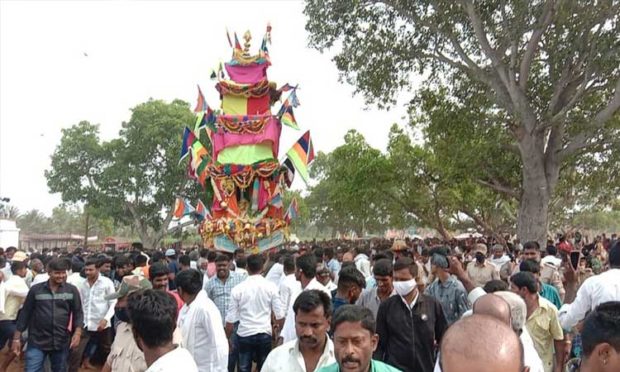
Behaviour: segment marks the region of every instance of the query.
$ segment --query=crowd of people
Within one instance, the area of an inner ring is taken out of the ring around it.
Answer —
[[[77,371],[82,368],[110,371],[326,372],[345,371],[368,372],[398,371],[413,372],[455,371],[556,372],[571,371],[594,372],[620,371],[620,244],[615,235],[598,237],[591,242],[579,237],[561,237],[542,248],[538,242],[524,242],[502,237],[443,242],[435,239],[350,241],[339,240],[291,244],[255,255],[240,249],[231,254],[196,247],[185,249],[150,250],[135,242],[128,251],[100,253],[87,250],[26,252],[10,247],[0,251],[0,342],[6,348],[1,357],[0,372],[23,359],[25,371]]]

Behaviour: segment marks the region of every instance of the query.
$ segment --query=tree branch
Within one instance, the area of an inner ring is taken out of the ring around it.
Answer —
[[[516,199],[520,199],[520,194],[518,191],[506,186],[502,185],[495,181],[491,182],[488,182],[480,179],[476,179],[475,181],[480,184],[487,187]]]
[[[620,78],[616,81],[614,96],[606,106],[606,107],[597,113],[593,120],[594,125],[600,128],[620,109]]]
[[[439,59],[449,64],[453,67],[457,68],[467,73],[472,72],[482,81],[486,83],[489,81],[488,76],[485,76],[484,70],[469,57],[452,32],[440,29],[437,24],[424,19],[413,10],[403,6],[398,1],[390,0],[386,0],[381,2],[391,7],[415,24],[421,25],[428,28],[436,34],[447,39],[452,47],[464,64],[455,62],[440,51],[436,51],[437,55],[442,57]],[[434,8],[438,7],[436,3],[433,3]]]
[[[599,142],[590,142],[591,138],[593,137],[597,130],[601,129],[604,125],[620,108],[620,77],[616,82],[614,94],[612,98],[605,107],[596,114],[592,121],[592,126],[589,131],[583,131],[576,135],[564,148],[559,154],[560,161],[569,156],[574,154],[579,150],[601,143]]]
[[[534,29],[532,35],[527,44],[525,52],[520,64],[519,75],[519,85],[522,90],[525,91],[527,86],[527,81],[529,78],[529,73],[532,61],[537,50],[540,39],[552,21],[556,8],[560,4],[561,0],[555,3],[555,0],[548,0],[544,5],[542,13],[537,22],[540,26]]]

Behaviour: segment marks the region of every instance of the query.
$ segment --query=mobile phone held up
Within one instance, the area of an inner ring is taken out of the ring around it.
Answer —
[[[580,256],[581,251],[575,250],[577,251],[571,251],[570,254],[570,258],[571,264],[576,271],[578,268]]]

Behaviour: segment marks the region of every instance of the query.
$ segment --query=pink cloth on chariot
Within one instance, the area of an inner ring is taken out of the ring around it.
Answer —
[[[254,63],[249,65],[233,65],[226,63],[225,68],[231,80],[235,81],[237,83],[245,84],[249,84],[256,83],[262,80],[266,79],[266,70],[268,66],[268,63],[258,64]]]
[[[217,160],[219,152],[226,148],[235,146],[259,144],[270,141],[274,158],[278,158],[279,141],[281,133],[282,125],[276,117],[271,117],[268,121],[261,133],[256,134],[244,133],[246,134],[229,133],[225,132],[222,128],[218,128],[217,132],[212,133],[213,156]]]

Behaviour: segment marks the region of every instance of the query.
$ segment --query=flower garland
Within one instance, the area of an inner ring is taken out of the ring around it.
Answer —
[[[225,235],[233,242],[241,247],[251,247],[256,245],[259,240],[270,236],[275,232],[286,227],[286,223],[283,219],[277,218],[261,218],[256,220],[251,218],[237,219],[223,217],[215,220],[206,219],[201,225],[199,229],[206,246],[208,241],[212,240],[216,236],[221,235]]]
[[[216,124],[225,131],[230,133],[245,134],[247,133],[252,134],[259,134],[263,132],[266,125],[272,116],[270,115],[259,115],[247,116],[240,115],[236,116],[218,116],[216,120]]]
[[[245,189],[249,187],[256,176],[263,177],[269,177],[280,168],[279,163],[275,160],[268,160],[255,163],[251,165],[225,164],[220,164],[212,163],[208,165],[208,171],[211,178],[226,178],[230,177],[237,186],[242,189]]]
[[[265,79],[253,84],[239,84],[223,80],[219,82],[216,86],[216,88],[221,95],[225,95],[242,96],[247,98],[260,97],[264,96],[270,92],[271,85],[268,80]]]

